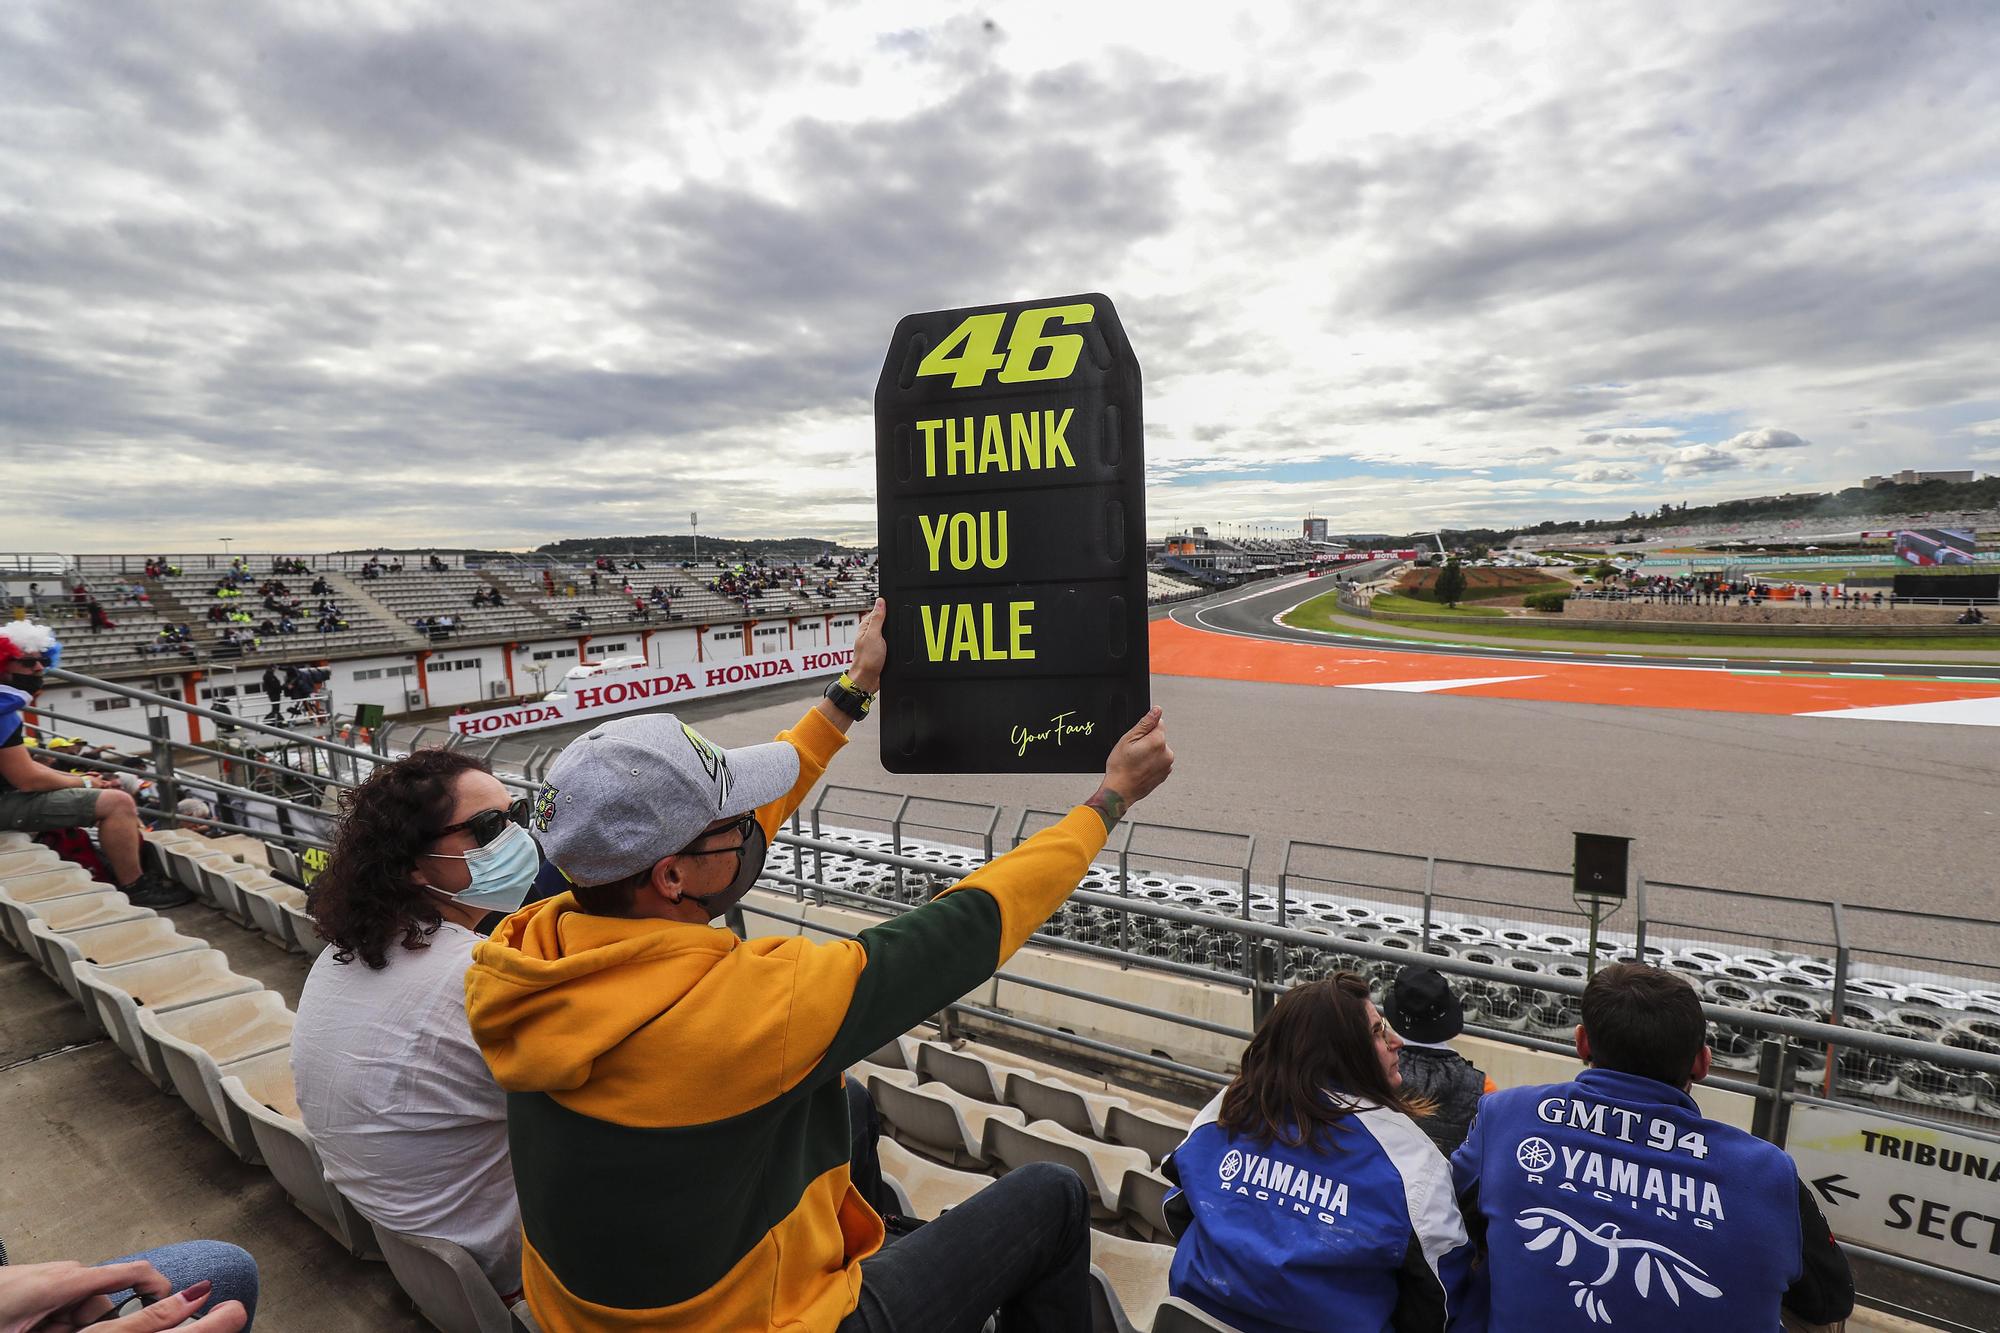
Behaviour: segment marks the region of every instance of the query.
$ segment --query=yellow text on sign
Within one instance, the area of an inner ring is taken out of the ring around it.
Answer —
[[[965,512],[918,516],[928,551],[930,572],[939,572],[945,559],[954,570],[969,571],[976,565],[993,570],[1004,569],[1008,558],[1008,511]]]
[[[996,604],[951,603],[939,606],[923,605],[921,609],[927,657],[930,662],[1033,660],[1037,654],[1025,644],[1033,630],[1025,618],[1035,609],[1033,601],[1012,601],[1007,604],[1005,626],[995,626]]]
[[[1053,410],[921,420],[915,423],[924,440],[925,476],[939,477],[941,460],[944,476],[979,475],[989,472],[1015,472],[1077,467],[1065,435],[1075,410],[1069,407],[1057,412]]]
[[[1065,324],[1088,324],[1094,316],[1094,306],[1086,303],[1021,310],[1004,356],[998,349],[999,336],[1008,316],[1005,311],[976,314],[965,319],[919,362],[918,377],[951,375],[954,389],[982,386],[989,371],[998,370],[1001,383],[1065,379],[1074,371],[1084,340],[1076,333],[1049,334],[1046,327],[1053,319]],[[1045,349],[1049,356],[1038,366],[1035,361]]]

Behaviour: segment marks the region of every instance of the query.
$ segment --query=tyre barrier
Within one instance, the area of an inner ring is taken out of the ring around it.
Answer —
[[[1320,897],[1290,897],[1284,924],[1324,939],[1323,945],[1285,947],[1282,977],[1288,985],[1345,970],[1386,986],[1404,964],[1398,960],[1365,959],[1340,947],[1343,942],[1505,968],[1529,978],[1552,976],[1580,980],[1586,973],[1588,941],[1570,931],[1506,922],[1438,918],[1425,941],[1420,919],[1396,908]],[[1639,959],[1683,973],[1711,1004],[1820,1022],[1830,1021],[1835,970],[1826,959],[1752,948],[1734,952],[1703,943],[1648,943],[1641,951],[1625,940],[1599,940],[1599,958],[1620,961]],[[1850,1028],[2000,1054],[2000,988],[1860,975],[1847,979],[1842,1022]],[[1240,975],[1247,965],[1244,938],[1229,931],[1131,916],[1115,907],[1069,902],[1055,912],[1039,934]],[[832,887],[911,905],[923,902],[982,863],[975,854],[904,839],[900,855],[935,865],[936,871],[898,870],[849,855],[773,844],[769,868],[803,877],[819,874]],[[1843,1046],[1834,1060],[1833,1081],[1839,1092],[2000,1115],[2000,1081],[1915,1059],[1883,1057]],[[1502,981],[1457,980],[1467,1024],[1564,1042],[1580,1021],[1574,997]],[[1134,868],[1126,892],[1138,901],[1240,920],[1247,901],[1242,886]],[[1744,1073],[1757,1069],[1761,1042],[1754,1032],[1718,1022],[1710,1027],[1714,1064]],[[1826,1081],[1826,1050],[1794,1045],[1794,1078],[1803,1087],[1818,1088]],[[863,852],[897,850],[888,836],[832,829],[821,836]],[[1279,924],[1279,901],[1273,892],[1253,886],[1247,897],[1250,920]],[[1117,897],[1120,879],[1115,868],[1092,865],[1079,887]]]

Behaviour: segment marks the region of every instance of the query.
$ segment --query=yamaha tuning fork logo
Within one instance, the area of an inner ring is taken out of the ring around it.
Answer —
[[[1219,1170],[1220,1179],[1226,1184],[1233,1182],[1241,1173],[1244,1158],[1240,1151],[1232,1149],[1222,1159]]]

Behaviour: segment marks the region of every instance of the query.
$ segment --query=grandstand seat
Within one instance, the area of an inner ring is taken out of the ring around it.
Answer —
[[[252,876],[238,878],[235,883],[248,913],[250,924],[269,939],[286,949],[297,949],[298,945],[293,936],[284,911],[286,905],[303,912],[306,900],[305,892],[261,872],[252,872]]]
[[[1166,1195],[1172,1187],[1165,1177],[1152,1170],[1134,1170],[1126,1173],[1120,1186],[1117,1209],[1121,1219],[1134,1229],[1164,1243],[1172,1236],[1164,1210]]]
[[[1088,1272],[1090,1288],[1090,1333],[1140,1333],[1127,1314],[1111,1280],[1094,1262]]]
[[[373,1228],[381,1253],[403,1289],[427,1320],[443,1333],[507,1333],[532,1324],[515,1322],[526,1313],[523,1301],[519,1315],[509,1307],[469,1254],[461,1247],[447,1240],[401,1234],[378,1226]]]
[[[1106,1116],[1105,1136],[1109,1141],[1143,1150],[1156,1166],[1186,1138],[1189,1128],[1188,1122],[1176,1123],[1160,1113],[1143,1108],[1123,1106],[1112,1108]]]
[[[289,1068],[289,1047],[235,1063],[224,1073],[220,1083],[231,1114],[253,1138],[259,1155],[296,1207],[359,1259],[382,1258],[372,1227],[325,1176],[321,1159],[298,1115]]]
[[[101,1025],[133,1064],[164,1090],[170,1087],[170,1077],[163,1063],[149,1063],[151,1052],[140,1033],[136,1011],[141,1005],[163,1013],[212,1000],[262,989],[260,982],[231,972],[227,955],[216,949],[202,949],[109,968],[79,961],[72,969],[87,1008],[93,1008]]]
[[[1011,1170],[1033,1162],[1051,1162],[1071,1168],[1090,1187],[1093,1195],[1093,1215],[1100,1221],[1119,1217],[1119,1203],[1126,1176],[1133,1171],[1145,1172],[1150,1164],[1141,1150],[1100,1143],[1047,1120],[1024,1125],[995,1118],[987,1120],[982,1139],[982,1155],[989,1161]]]
[[[10,911],[19,913],[25,931],[33,938],[39,937],[35,928],[51,933],[46,938],[54,938],[77,931],[155,919],[159,914],[151,909],[136,907],[120,892],[100,887],[93,891],[13,907]],[[96,1012],[86,1005],[86,1016],[96,1025]],[[71,997],[80,999],[80,993],[72,986]]]
[[[0,831],[0,853],[18,849],[28,848],[36,845],[31,834],[18,830]]]
[[[105,926],[57,933],[37,918],[27,922],[32,949],[44,971],[81,1004],[82,995],[73,970],[78,961],[110,966],[205,948],[206,942],[180,934],[169,920],[154,915]]]
[[[875,1080],[883,1080],[905,1088],[914,1088],[920,1085],[917,1076],[908,1070],[897,1068],[888,1068],[865,1061],[858,1061],[847,1069],[849,1077],[857,1078],[872,1089]]]
[[[1169,1296],[1162,1303],[1154,1318],[1150,1333],[1238,1333],[1234,1327],[1218,1320],[1186,1302]]]
[[[1086,1091],[1053,1076],[1024,1070],[1013,1070],[1005,1078],[1004,1101],[1025,1111],[1030,1121],[1051,1120],[1075,1132],[1102,1140],[1106,1138],[1106,1119],[1110,1110],[1128,1106],[1124,1098],[1109,1094]]]
[[[0,852],[0,880],[19,874],[31,873],[38,869],[49,868],[62,864],[62,858],[53,850],[47,847],[33,844],[26,846],[16,846]]]
[[[1114,1291],[1118,1317],[1132,1320],[1125,1327],[1150,1325],[1160,1304],[1167,1298],[1169,1273],[1175,1253],[1173,1245],[1130,1240],[1093,1230],[1091,1260],[1093,1269],[1099,1271]]]
[[[869,1063],[885,1068],[914,1071],[917,1048],[922,1044],[921,1039],[904,1034],[875,1052],[869,1058]]]
[[[997,1105],[1005,1104],[1004,1089],[1009,1075],[1029,1073],[1021,1067],[1003,1064],[966,1051],[956,1050],[937,1042],[923,1042],[917,1048],[915,1069],[922,1082],[938,1081],[972,1098]]]
[[[1018,1126],[1026,1121],[1019,1109],[981,1102],[942,1085],[932,1084],[909,1089],[877,1078],[869,1084],[878,1109],[897,1141],[926,1153],[954,1168],[981,1167],[989,1162],[982,1147],[988,1127],[997,1120]]]
[[[0,932],[17,948],[32,953],[26,926],[27,910],[38,904],[101,891],[105,886],[81,866],[59,862],[57,868],[45,869],[0,880]]]
[[[314,922],[303,906],[280,902],[280,913],[290,944],[309,958],[315,958],[326,946],[326,942],[318,933]]]
[[[178,1094],[199,1119],[243,1160],[253,1164],[259,1162],[254,1137],[238,1142],[232,1136],[228,1109],[220,1084],[229,1064],[289,1046],[295,1018],[278,993],[262,990],[204,1002],[163,1014],[145,1008],[136,1011],[142,1037],[164,1064]]]
[[[947,1168],[911,1152],[892,1140],[878,1141],[877,1152],[885,1178],[893,1178],[902,1192],[910,1216],[930,1220],[959,1205],[993,1182],[990,1176]]]
[[[212,851],[189,857],[188,862],[194,882],[187,885],[200,899],[235,919],[228,909],[233,898],[222,878],[225,873],[236,870],[241,864],[236,858],[226,853]]]

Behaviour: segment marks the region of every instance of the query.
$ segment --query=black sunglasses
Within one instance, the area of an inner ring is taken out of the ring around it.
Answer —
[[[441,828],[433,836],[432,841],[458,831],[470,831],[479,846],[484,847],[499,837],[509,822],[526,828],[531,804],[527,797],[514,799],[506,808],[483,810],[467,819]]]
[[[683,850],[676,855],[691,857],[724,854],[736,854],[739,859],[739,866],[745,852],[750,834],[757,824],[755,812],[727,824],[706,829],[697,837],[696,842],[714,835],[735,831],[739,833],[741,841],[732,846],[699,850]]]

